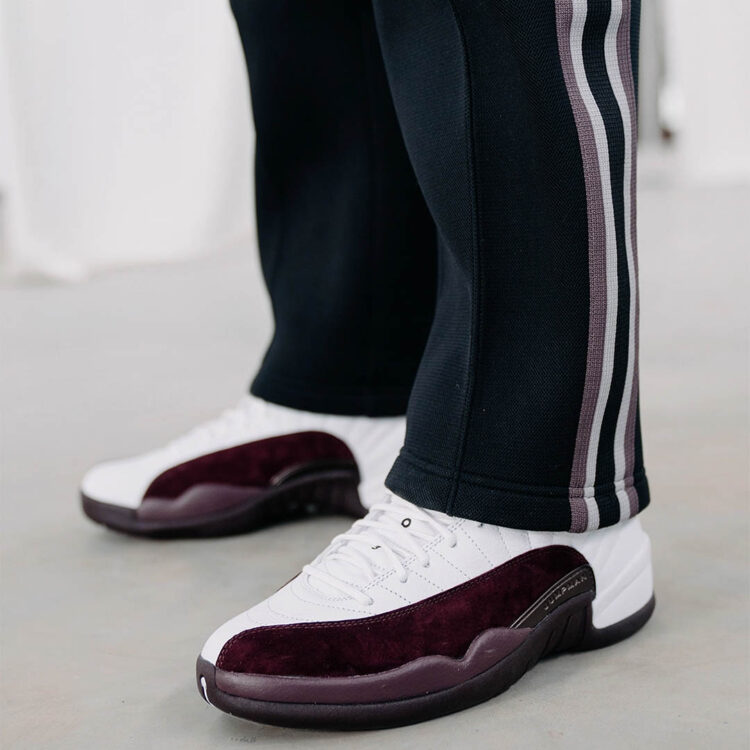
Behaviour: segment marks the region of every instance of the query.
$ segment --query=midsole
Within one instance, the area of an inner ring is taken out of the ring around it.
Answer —
[[[148,500],[143,503],[150,506],[144,515],[137,509],[132,509],[92,499],[82,494],[84,508],[94,520],[120,528],[129,529],[144,533],[199,527],[205,523],[229,522],[253,508],[293,491],[324,482],[341,482],[350,483],[356,488],[356,470],[348,469],[323,471],[295,478],[278,486],[265,488],[220,488],[219,499],[213,503],[209,495],[218,488],[210,485],[201,485],[186,493],[191,502],[184,503],[182,498],[174,500]],[[294,511],[287,508],[292,516]]]
[[[231,512],[239,506],[262,499],[267,492],[266,488],[251,488],[205,483],[191,488],[176,499],[146,498],[135,512],[138,519],[145,522],[172,522],[186,520],[193,520],[203,517],[215,517],[225,512]]]
[[[556,619],[569,618],[577,612],[583,613],[588,610],[594,595],[594,591],[587,591],[565,601],[535,627],[499,627],[486,630],[473,640],[463,657],[457,659],[443,655],[430,655],[421,657],[399,667],[374,674],[339,677],[305,677],[239,673],[215,669],[215,684],[218,689],[230,695],[257,700],[294,703],[308,703],[313,695],[315,702],[343,704],[370,703],[402,699],[440,691],[468,681],[497,664],[525,643],[542,625],[547,626]]]
[[[216,669],[215,677],[217,688],[232,695],[260,700],[291,703],[308,702],[313,694],[316,701],[334,703],[356,703],[395,700],[445,689],[470,679],[504,658],[524,642],[531,631],[526,629],[496,628],[484,632],[474,640],[464,657],[459,659],[438,655],[425,656],[394,669],[374,674],[345,677],[295,677],[237,673]]]

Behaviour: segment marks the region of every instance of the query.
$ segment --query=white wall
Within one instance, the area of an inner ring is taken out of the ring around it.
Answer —
[[[665,22],[669,78],[676,88],[683,107],[677,150],[679,175],[690,183],[750,183],[750,45],[747,38],[750,25],[750,1],[739,0],[667,0]]]
[[[227,0],[0,0],[0,188],[3,192],[3,264],[12,272],[36,271],[72,278],[106,267],[171,260],[210,251],[251,232],[250,161],[251,132],[248,96],[240,48]]]
[[[12,275],[32,271],[72,280],[101,269],[145,262],[169,261],[209,252],[252,233],[250,169],[251,131],[247,88],[241,50],[227,0],[0,0],[0,269]],[[750,126],[750,46],[745,41],[750,22],[749,0],[662,0],[668,91],[678,131],[669,175],[685,184],[750,182],[750,148],[746,139]],[[643,64],[644,76],[659,66]],[[643,21],[655,16],[647,5]]]

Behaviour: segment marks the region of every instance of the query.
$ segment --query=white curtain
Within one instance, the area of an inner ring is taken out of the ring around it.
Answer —
[[[241,49],[227,0],[0,0],[0,255],[5,276],[34,272],[73,280],[100,269],[183,258],[213,251],[252,234],[250,173],[251,129],[247,88]]]

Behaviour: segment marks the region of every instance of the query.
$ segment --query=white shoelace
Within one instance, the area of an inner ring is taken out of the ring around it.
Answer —
[[[383,560],[396,571],[401,582],[407,582],[409,572],[403,563],[413,555],[423,567],[430,567],[429,553],[424,549],[425,543],[439,535],[446,539],[451,547],[456,547],[457,536],[448,526],[451,519],[441,514],[434,514],[394,496],[389,496],[387,500],[374,504],[370,509],[366,517],[356,522],[349,531],[334,538],[328,548],[311,563],[303,567],[303,573],[366,606],[373,605],[374,599],[347,579],[355,578],[371,582],[378,574],[378,568]],[[381,562],[375,560],[376,554],[380,556]]]
[[[227,436],[250,428],[257,419],[261,418],[259,411],[266,403],[244,395],[235,406],[225,410],[217,417],[193,428],[183,435],[170,442],[166,447],[170,451],[177,455],[205,447],[209,448],[214,446],[216,442]]]

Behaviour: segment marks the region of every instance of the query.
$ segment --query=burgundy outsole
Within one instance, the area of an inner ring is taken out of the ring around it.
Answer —
[[[198,691],[205,700],[229,714],[261,723],[288,727],[345,730],[364,730],[396,727],[420,722],[459,711],[481,703],[502,693],[517,681],[541,659],[559,653],[591,650],[609,646],[627,638],[642,628],[652,615],[655,604],[653,596],[645,606],[625,619],[606,628],[596,629],[592,622],[592,591],[572,598],[557,608],[534,627],[516,648],[509,652],[500,650],[498,661],[480,673],[449,688],[428,692],[415,690],[415,694],[409,697],[378,702],[316,703],[315,682],[327,678],[284,678],[305,680],[311,686],[309,703],[258,700],[228,693],[217,688],[217,668],[200,657],[196,665]],[[230,675],[236,683],[241,682],[241,676],[230,673],[218,674],[220,681]],[[384,688],[388,680],[388,673],[382,673]],[[354,691],[358,678],[351,678]],[[260,676],[248,675],[251,680]]]
[[[81,493],[82,508],[86,516],[95,522],[117,531],[134,535],[160,538],[173,537],[210,537],[232,535],[249,532],[272,525],[313,515],[328,515],[339,514],[361,518],[365,512],[358,494],[359,475],[355,465],[312,470],[289,476],[280,484],[262,489],[248,489],[232,507],[193,516],[157,519],[140,517],[137,510],[98,501]]]

